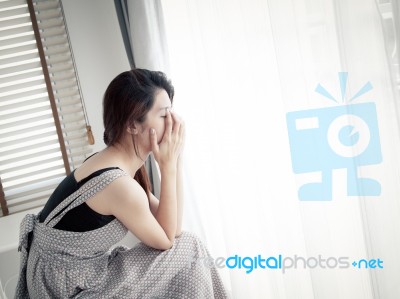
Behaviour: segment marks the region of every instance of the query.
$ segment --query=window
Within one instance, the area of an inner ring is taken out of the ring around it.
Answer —
[[[28,0],[10,0],[0,2],[0,190],[1,216],[3,216],[43,205],[59,182],[74,168],[78,167],[91,151],[90,144],[94,144],[84,107],[82,95],[76,70],[61,1],[55,0],[36,1]]]

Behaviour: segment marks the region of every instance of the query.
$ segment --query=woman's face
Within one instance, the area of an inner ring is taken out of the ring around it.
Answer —
[[[144,122],[140,124],[136,123],[138,129],[138,133],[135,136],[138,143],[148,151],[151,151],[150,136],[150,129],[153,128],[155,129],[157,138],[157,143],[159,144],[163,137],[165,129],[166,113],[166,109],[171,109],[172,107],[171,102],[167,93],[164,89],[159,89],[156,91],[155,100],[153,106],[147,114]]]

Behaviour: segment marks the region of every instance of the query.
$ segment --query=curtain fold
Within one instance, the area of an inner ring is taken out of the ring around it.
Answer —
[[[131,40],[130,29],[129,18],[127,8],[127,0],[114,0],[114,2],[118,19],[123,40],[126,52],[130,65],[131,69],[135,68],[134,56],[133,51],[131,45]]]
[[[165,72],[168,76],[170,74],[169,67],[168,48],[165,33],[164,22],[161,1],[157,0],[146,1],[144,0],[127,0],[127,13],[129,20],[129,30],[131,38],[131,46],[133,50],[135,62],[135,66],[138,68],[146,68],[152,70],[157,70]]]

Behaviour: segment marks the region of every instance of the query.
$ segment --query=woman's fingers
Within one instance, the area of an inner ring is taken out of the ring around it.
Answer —
[[[179,133],[179,129],[181,125],[181,121],[180,117],[176,114],[177,113],[171,112],[171,114],[174,124],[173,122],[173,127],[172,131],[175,135],[176,137]]]
[[[185,126],[184,122],[182,122],[180,128],[181,128],[180,131],[180,152],[184,151],[183,150],[185,139]]]
[[[181,135],[183,142],[185,139],[185,135],[186,129],[185,131],[186,127],[184,122],[181,123],[182,131]]]
[[[150,131],[150,140],[152,151],[153,153],[157,153],[159,148],[157,142],[157,135],[155,129],[151,128]]]
[[[158,163],[168,163],[168,161],[175,163],[177,159],[182,151],[184,140],[184,126],[182,118],[174,112],[167,110],[166,113],[166,117],[165,121],[166,125],[165,129],[164,136],[160,144],[157,144],[157,139],[155,134],[150,133],[151,143],[152,150]]]
[[[171,136],[171,135],[173,128],[173,122],[171,114],[171,112],[168,108],[166,111],[166,128],[165,132],[166,136]]]
[[[175,121],[174,125],[177,124],[176,127],[176,131],[175,131],[175,127],[173,132],[177,132],[176,133],[176,139],[178,143],[179,152],[181,152],[183,147],[185,135],[185,125],[183,119],[175,113],[172,113],[173,117]]]

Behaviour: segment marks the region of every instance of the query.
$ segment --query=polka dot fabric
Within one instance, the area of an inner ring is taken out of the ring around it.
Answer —
[[[47,218],[43,223],[39,223],[39,215],[27,214],[21,223],[19,248],[21,261],[19,278],[15,298],[131,298],[175,298],[201,299],[214,298],[229,298],[216,268],[196,262],[197,258],[211,256],[207,248],[195,234],[185,231],[175,239],[171,249],[163,251],[152,248],[141,242],[130,249],[120,246],[109,249],[126,235],[127,229],[117,219],[98,229],[85,232],[73,232],[60,230],[53,228],[67,211],[89,199],[117,178],[127,174],[118,168],[105,172],[89,181],[78,190],[63,201]]]

